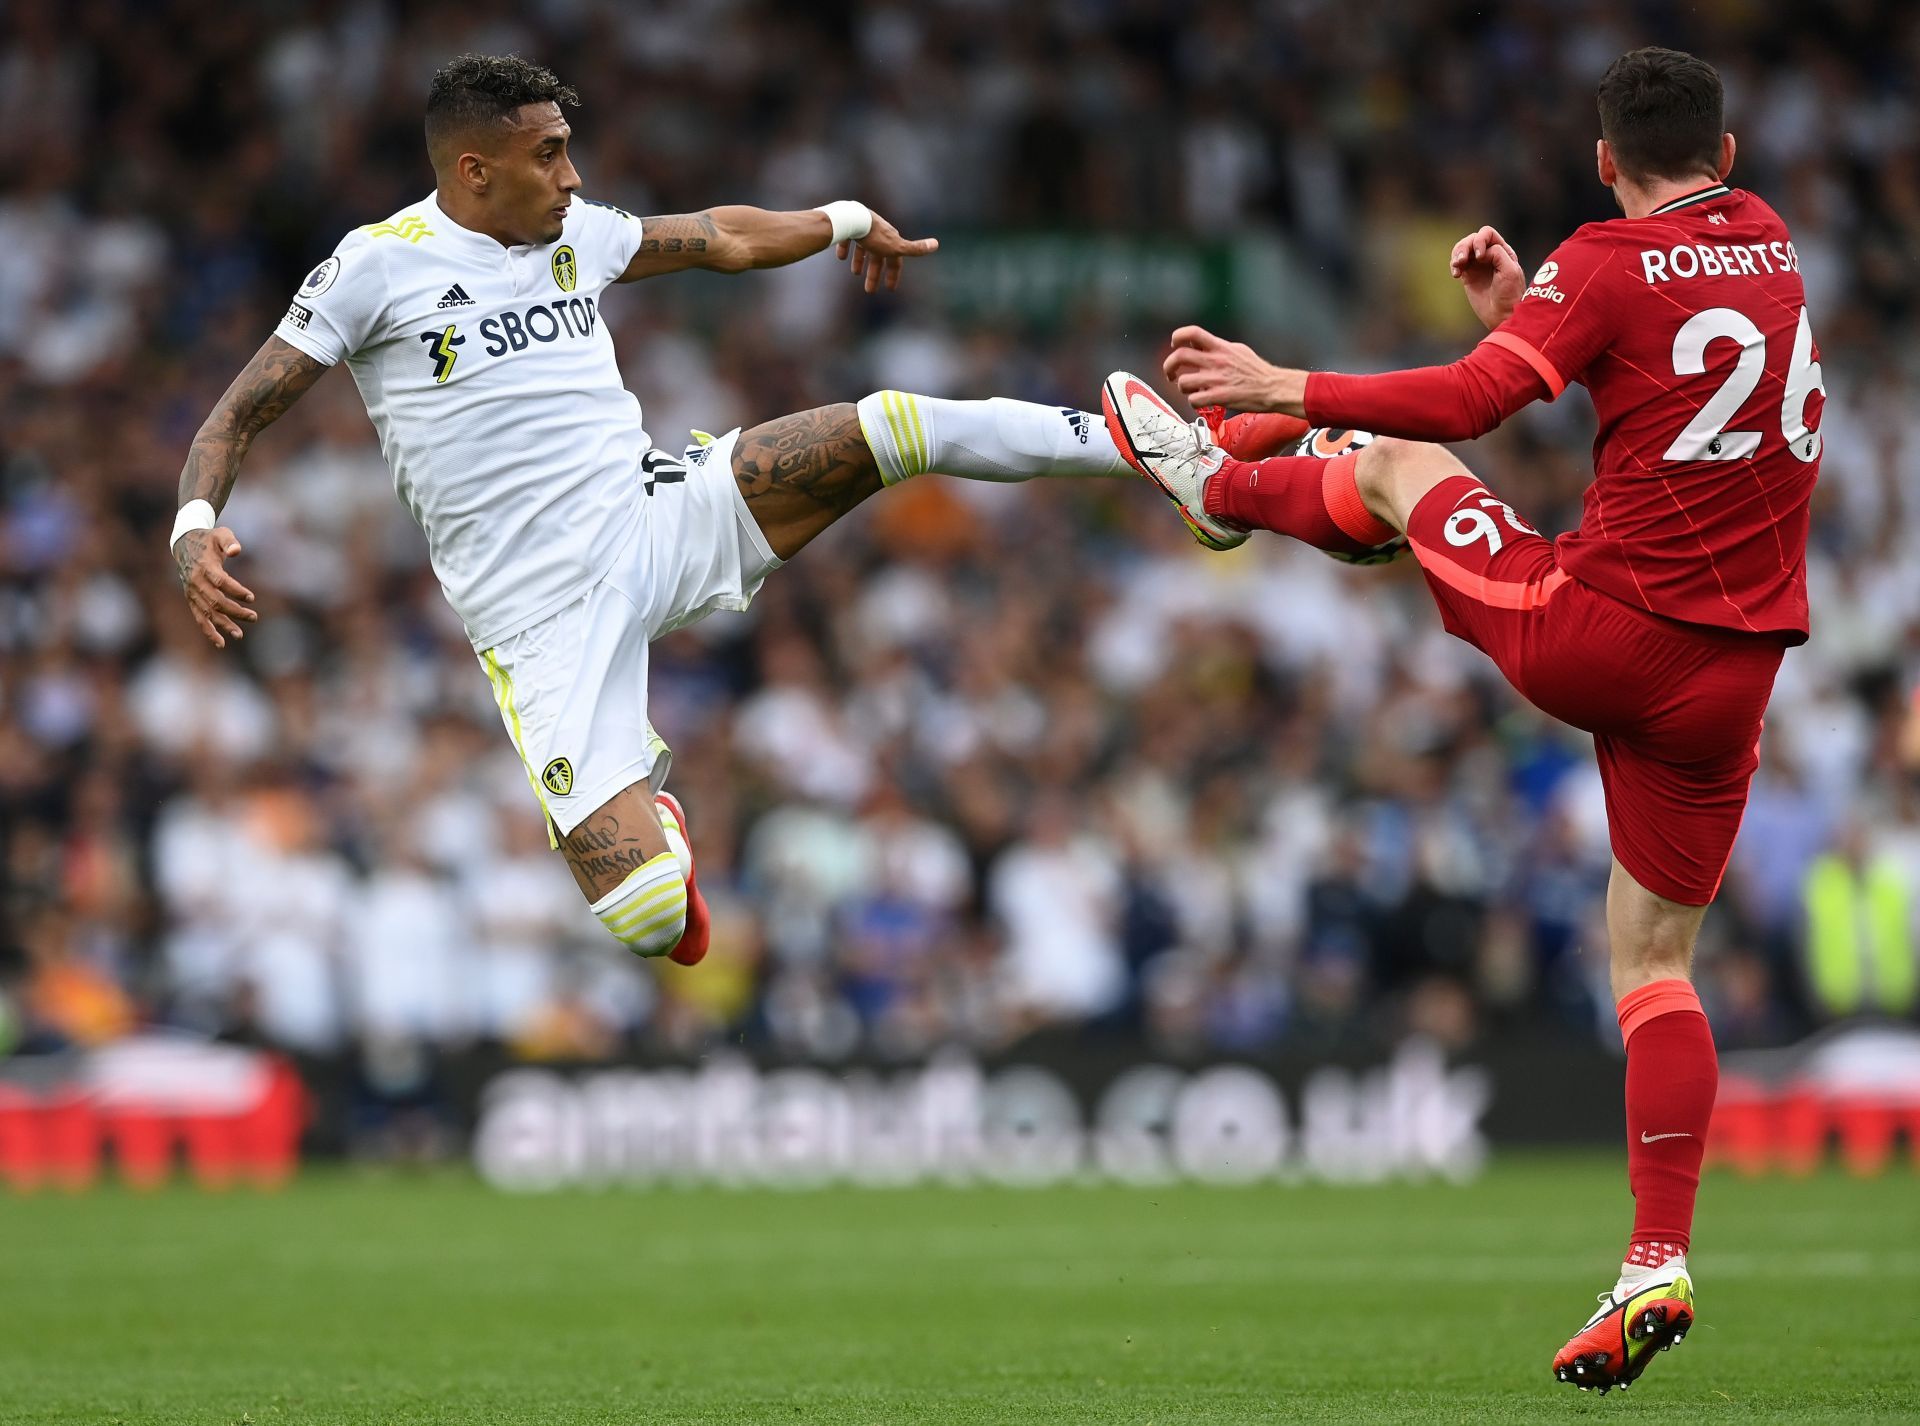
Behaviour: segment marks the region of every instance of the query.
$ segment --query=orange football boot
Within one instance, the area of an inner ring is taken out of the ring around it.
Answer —
[[[1639,1377],[1654,1356],[1683,1340],[1695,1321],[1694,1290],[1683,1255],[1652,1269],[1635,1269],[1599,1299],[1600,1306],[1583,1327],[1556,1355],[1552,1369],[1557,1380],[1585,1389],[1596,1389],[1603,1394],[1615,1386],[1627,1388]]]

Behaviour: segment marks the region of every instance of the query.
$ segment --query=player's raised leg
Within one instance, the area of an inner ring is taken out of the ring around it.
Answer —
[[[777,558],[788,559],[841,516],[881,488],[927,472],[1000,483],[1059,476],[1088,477],[1121,475],[1129,470],[1097,416],[1075,409],[997,398],[964,402],[889,390],[872,393],[858,403],[827,406],[773,420],[742,432],[733,450],[733,472],[748,506]]]

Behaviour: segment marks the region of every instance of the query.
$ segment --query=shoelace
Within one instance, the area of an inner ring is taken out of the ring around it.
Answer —
[[[1202,458],[1213,443],[1212,434],[1203,418],[1197,418],[1188,424],[1155,409],[1151,414],[1152,428],[1150,434],[1155,443],[1163,447],[1167,456],[1189,455],[1194,459]],[[1191,452],[1180,452],[1178,446],[1181,435],[1191,442]]]
[[[1196,459],[1204,457],[1210,447],[1214,445],[1211,431],[1204,418],[1197,418],[1187,425],[1187,431],[1193,442],[1193,453]]]

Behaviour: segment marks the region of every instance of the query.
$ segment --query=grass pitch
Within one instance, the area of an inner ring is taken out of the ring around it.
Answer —
[[[1701,1325],[1627,1395],[1582,1395],[1549,1379],[1548,1360],[1613,1276],[1629,1208],[1618,1164],[1609,1158],[1507,1160],[1472,1187],[735,1192],[670,1190],[505,1198],[456,1173],[415,1179],[318,1172],[279,1196],[108,1193],[0,1200],[0,1421],[11,1423],[879,1423],[1231,1423],[1261,1421],[1903,1421],[1920,1419],[1920,1189],[1910,1171],[1863,1183],[1832,1174],[1798,1182],[1709,1179],[1697,1252]]]

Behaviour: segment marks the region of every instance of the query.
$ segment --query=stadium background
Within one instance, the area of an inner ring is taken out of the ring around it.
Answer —
[[[1279,357],[1352,369],[1451,358],[1477,333],[1443,263],[1458,234],[1493,220],[1533,264],[1574,225],[1612,212],[1590,169],[1593,81],[1613,54],[1653,38],[1709,55],[1726,77],[1742,182],[1775,203],[1794,231],[1824,352],[1827,442],[1810,561],[1815,638],[1785,662],[1745,828],[1700,951],[1700,987],[1725,1050],[1784,1045],[1855,1013],[1912,1018],[1920,811],[1905,722],[1920,667],[1920,407],[1913,328],[1920,283],[1920,13],[1897,5],[1537,5],[995,3],[835,5],[542,3],[24,4],[0,9],[0,1055],[102,1046],[155,1024],[282,1050],[351,1084],[335,1141],[371,1154],[451,1152],[448,1064],[474,1052],[523,1063],[696,1059],[724,1046],[783,1061],[913,1063],[942,1045],[994,1056],[1028,1042],[1179,1059],[1385,1053],[1412,1033],[1459,1052],[1527,1039],[1612,1052],[1602,913],[1608,844],[1586,741],[1526,709],[1476,652],[1445,637],[1412,570],[1352,571],[1273,539],[1223,559],[1198,552],[1161,500],[1134,482],[997,488],[927,478],[874,501],[772,581],[747,617],[717,617],[656,647],[652,707],[692,817],[716,945],[697,972],[633,962],[607,942],[542,837],[536,804],[343,374],[329,377],[254,447],[229,510],[263,622],[223,655],[192,631],[164,547],[187,440],[309,268],[347,231],[419,196],[430,183],[418,129],[427,78],[457,50],[516,51],[551,64],[586,97],[572,118],[586,193],[641,213],[859,197],[946,250],[874,301],[824,259],[745,278],[678,277],[628,288],[607,303],[624,371],[660,444],[890,387],[1088,406],[1109,368],[1155,369],[1171,325],[1199,316]],[[1472,446],[1473,468],[1550,533],[1576,522],[1592,430],[1585,400],[1565,399]]]

